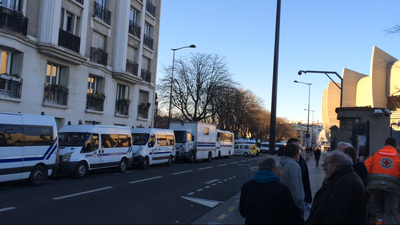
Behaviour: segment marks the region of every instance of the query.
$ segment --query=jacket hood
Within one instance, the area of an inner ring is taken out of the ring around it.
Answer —
[[[280,156],[279,159],[280,163],[283,168],[284,164],[291,162],[296,162],[294,159],[286,156]]]
[[[271,171],[269,170],[260,170],[254,175],[253,179],[256,183],[263,184],[273,181],[277,181],[280,182],[279,178]]]

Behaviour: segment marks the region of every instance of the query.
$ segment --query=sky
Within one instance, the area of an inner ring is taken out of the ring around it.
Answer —
[[[307,122],[307,115],[309,86],[294,81],[312,83],[310,90],[310,122],[322,122],[321,108],[323,90],[328,88],[329,78],[323,74],[314,74],[298,75],[298,70],[335,71],[341,76],[345,68],[370,76],[370,67],[373,45],[400,60],[400,35],[389,35],[386,31],[400,23],[400,0],[281,0],[277,97],[277,107],[276,116],[298,121]],[[175,52],[175,59],[187,57],[192,53],[216,54],[225,57],[225,61],[234,81],[238,82],[244,90],[249,90],[263,101],[263,107],[270,112],[271,106],[277,0],[162,0],[157,71],[157,81],[164,76],[163,68],[172,65],[173,49],[195,44],[197,48],[186,48]],[[333,74],[334,81],[340,84],[340,79]]]

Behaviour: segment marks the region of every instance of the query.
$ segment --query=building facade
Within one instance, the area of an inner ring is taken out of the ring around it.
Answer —
[[[50,115],[56,118],[58,129],[67,124],[87,124],[122,125],[138,127],[151,127],[153,123],[155,100],[155,93],[160,20],[161,0],[2,0],[0,6],[0,111]]]
[[[310,136],[309,138],[306,138],[307,130],[307,124],[306,124],[298,122],[296,123],[292,123],[293,128],[296,130],[297,136],[297,137],[300,141],[301,146],[304,147],[310,147],[314,148],[319,146],[324,139],[321,139],[320,134],[320,132],[324,130],[323,129],[322,124],[314,123],[310,123],[308,126],[308,132]]]

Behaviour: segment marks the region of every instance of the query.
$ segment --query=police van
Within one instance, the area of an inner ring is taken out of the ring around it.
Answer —
[[[176,151],[175,138],[174,131],[165,129],[151,128],[131,128],[132,135],[133,155],[133,167],[139,167],[143,169],[147,169],[151,165],[164,163],[169,166],[173,165],[176,155]]]
[[[0,182],[14,180],[27,179],[31,185],[40,185],[46,180],[49,175],[53,176],[57,173],[58,155],[58,142],[56,122],[54,117],[50,116],[27,114],[0,112]]]
[[[116,167],[119,172],[123,173],[131,166],[132,160],[132,142],[130,128],[125,126],[97,125],[66,125],[59,130],[60,155],[59,172],[62,173],[73,173],[76,178],[82,178],[86,176],[90,170],[105,168]]]

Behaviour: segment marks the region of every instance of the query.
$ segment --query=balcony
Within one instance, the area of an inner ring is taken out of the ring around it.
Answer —
[[[141,27],[137,24],[130,20],[129,23],[129,33],[136,37],[140,39],[141,33]]]
[[[87,94],[86,109],[98,111],[103,111],[104,107],[105,94]]]
[[[73,34],[62,29],[59,29],[58,44],[58,45],[69,49],[79,53],[80,47],[80,37],[73,35]]]
[[[134,62],[127,59],[126,62],[126,72],[130,73],[137,76],[138,74],[138,64]]]
[[[25,36],[27,35],[28,19],[24,16],[18,12],[4,7],[0,7],[0,28],[6,28],[17,33],[21,34]]]
[[[155,16],[156,7],[152,4],[152,3],[151,1],[146,1],[146,11],[150,13],[154,18]]]
[[[144,35],[144,45],[152,50],[153,50],[153,39],[149,36],[145,34]]]
[[[106,8],[96,2],[95,3],[95,11],[94,16],[101,19],[102,20],[107,24],[110,25],[111,17],[111,12]]]
[[[139,104],[138,109],[138,116],[139,118],[143,118],[148,119],[149,108],[150,104],[148,102],[148,105],[145,105]]]
[[[69,90],[67,87],[60,85],[52,85],[47,83],[45,84],[44,93],[44,97],[43,101],[45,102],[49,102],[54,103],[60,105],[66,106],[68,101],[68,96]]]
[[[105,66],[107,65],[108,55],[105,51],[99,48],[97,48],[91,47],[91,61],[94,62],[101,64]]]
[[[3,96],[13,98],[21,98],[22,86],[22,80],[19,78],[15,78],[11,76],[5,75],[0,75],[0,96]]]
[[[115,109],[115,114],[125,115],[129,115],[129,99],[119,99],[121,100],[116,100]]]
[[[141,69],[141,78],[145,81],[147,82],[151,82],[151,72],[147,70],[143,69]]]

